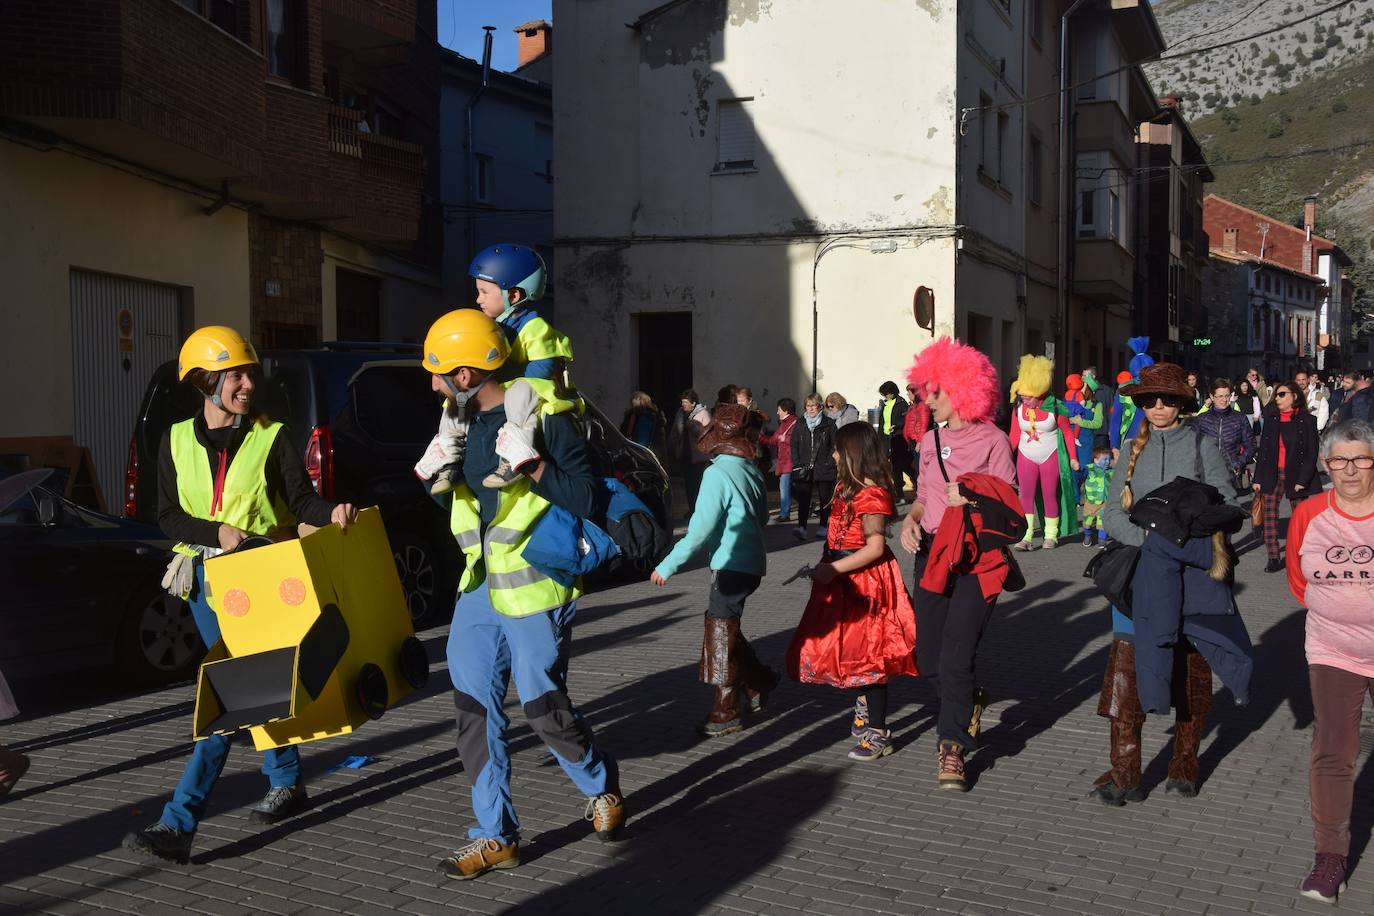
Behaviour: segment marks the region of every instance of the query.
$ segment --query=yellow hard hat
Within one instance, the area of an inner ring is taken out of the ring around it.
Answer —
[[[499,324],[478,309],[465,308],[448,312],[436,320],[427,333],[424,343],[422,363],[428,371],[435,374],[449,374],[462,366],[485,370],[494,370],[502,366],[509,356],[509,342]]]
[[[196,330],[189,336],[181,348],[178,359],[178,378],[183,381],[190,370],[199,368],[211,372],[216,372],[243,365],[259,365],[260,361],[255,349],[237,330],[224,326],[208,326]]]

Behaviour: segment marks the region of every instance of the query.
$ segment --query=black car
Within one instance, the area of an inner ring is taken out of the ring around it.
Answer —
[[[0,479],[0,634],[0,670],[13,679],[57,675],[76,670],[113,664],[125,678],[145,684],[182,680],[192,677],[205,651],[188,605],[160,588],[171,544],[157,528],[83,508],[42,485],[53,471],[41,468]]]
[[[412,617],[416,627],[448,622],[461,565],[444,511],[428,497],[412,469],[438,427],[439,404],[430,387],[429,374],[418,364],[419,350],[403,346],[359,345],[347,348],[264,352],[253,407],[286,424],[316,491],[326,499],[380,507]],[[201,410],[204,398],[190,386],[177,382],[175,362],[166,363],[155,372],[143,397],[130,446],[126,474],[125,515],[155,524],[157,512],[157,454],[167,428]]]

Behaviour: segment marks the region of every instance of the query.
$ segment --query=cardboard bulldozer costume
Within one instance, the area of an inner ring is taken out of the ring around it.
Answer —
[[[364,510],[346,532],[331,524],[302,538],[225,554],[205,562],[206,592],[223,634],[200,669],[194,719],[195,738],[249,729],[259,751],[348,733],[380,715],[428,679],[428,661],[422,644],[416,639],[380,514],[376,507]]]

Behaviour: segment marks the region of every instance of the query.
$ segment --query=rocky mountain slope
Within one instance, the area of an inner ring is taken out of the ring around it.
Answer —
[[[1374,306],[1374,0],[1364,0],[1275,35],[1196,57],[1147,66],[1152,85],[1158,94],[1177,94],[1217,179],[1207,190],[1282,220],[1298,222],[1306,194],[1318,194],[1318,233],[1337,241],[1356,261],[1351,274],[1361,289],[1356,303],[1367,316]],[[1154,7],[1170,47],[1166,55],[1262,31],[1331,5],[1331,0],[1164,0]],[[1374,333],[1374,319],[1361,322],[1367,333]],[[1313,58],[1318,46],[1328,51]],[[1277,57],[1278,66],[1264,63]]]
[[[1195,117],[1264,96],[1334,70],[1374,50],[1374,0],[1358,0],[1284,30],[1228,47],[1148,65],[1145,70],[1158,94],[1180,94],[1189,104],[1189,112]],[[1336,0],[1163,0],[1152,7],[1168,45],[1165,58],[1265,31],[1336,6]]]

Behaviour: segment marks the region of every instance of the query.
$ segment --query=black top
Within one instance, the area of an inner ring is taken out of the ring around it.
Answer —
[[[1278,482],[1278,449],[1281,436],[1285,450],[1284,480],[1286,493],[1279,495],[1294,499],[1301,499],[1319,492],[1317,486],[1317,468],[1318,436],[1315,418],[1305,410],[1298,410],[1289,422],[1281,422],[1277,411],[1266,411],[1257,457],[1254,478],[1262,493],[1274,493]],[[1302,491],[1295,490],[1295,486],[1304,486]]]
[[[833,455],[835,424],[829,417],[822,415],[819,423],[814,431],[808,427],[805,415],[801,415],[793,427],[789,443],[793,469],[812,467],[814,479],[835,480],[837,471]]]
[[[271,447],[265,469],[268,490],[274,499],[280,497],[287,505],[298,521],[317,526],[327,525],[336,504],[318,496],[308,478],[301,457],[294,452],[287,428],[281,427]],[[195,517],[185,512],[180,505],[177,486],[177,471],[173,460],[169,428],[163,435],[158,461],[158,525],[169,538],[180,542],[215,547],[219,545],[218,530],[220,523]],[[194,429],[197,440],[205,449],[206,460],[213,474],[218,470],[220,451],[228,452],[228,467],[232,464],[254,418],[248,417],[237,427],[225,427],[212,430],[207,427],[203,415],[194,417]]]
[[[544,469],[540,480],[532,484],[532,492],[582,518],[597,518],[604,515],[605,499],[599,497],[604,490],[595,471],[589,449],[580,429],[569,414],[553,414],[545,417],[540,425],[541,454],[544,458]],[[463,478],[478,499],[481,521],[488,524],[497,512],[499,490],[483,487],[482,480],[498,467],[499,459],[495,452],[496,436],[507,418],[503,404],[474,415],[469,426]]]

